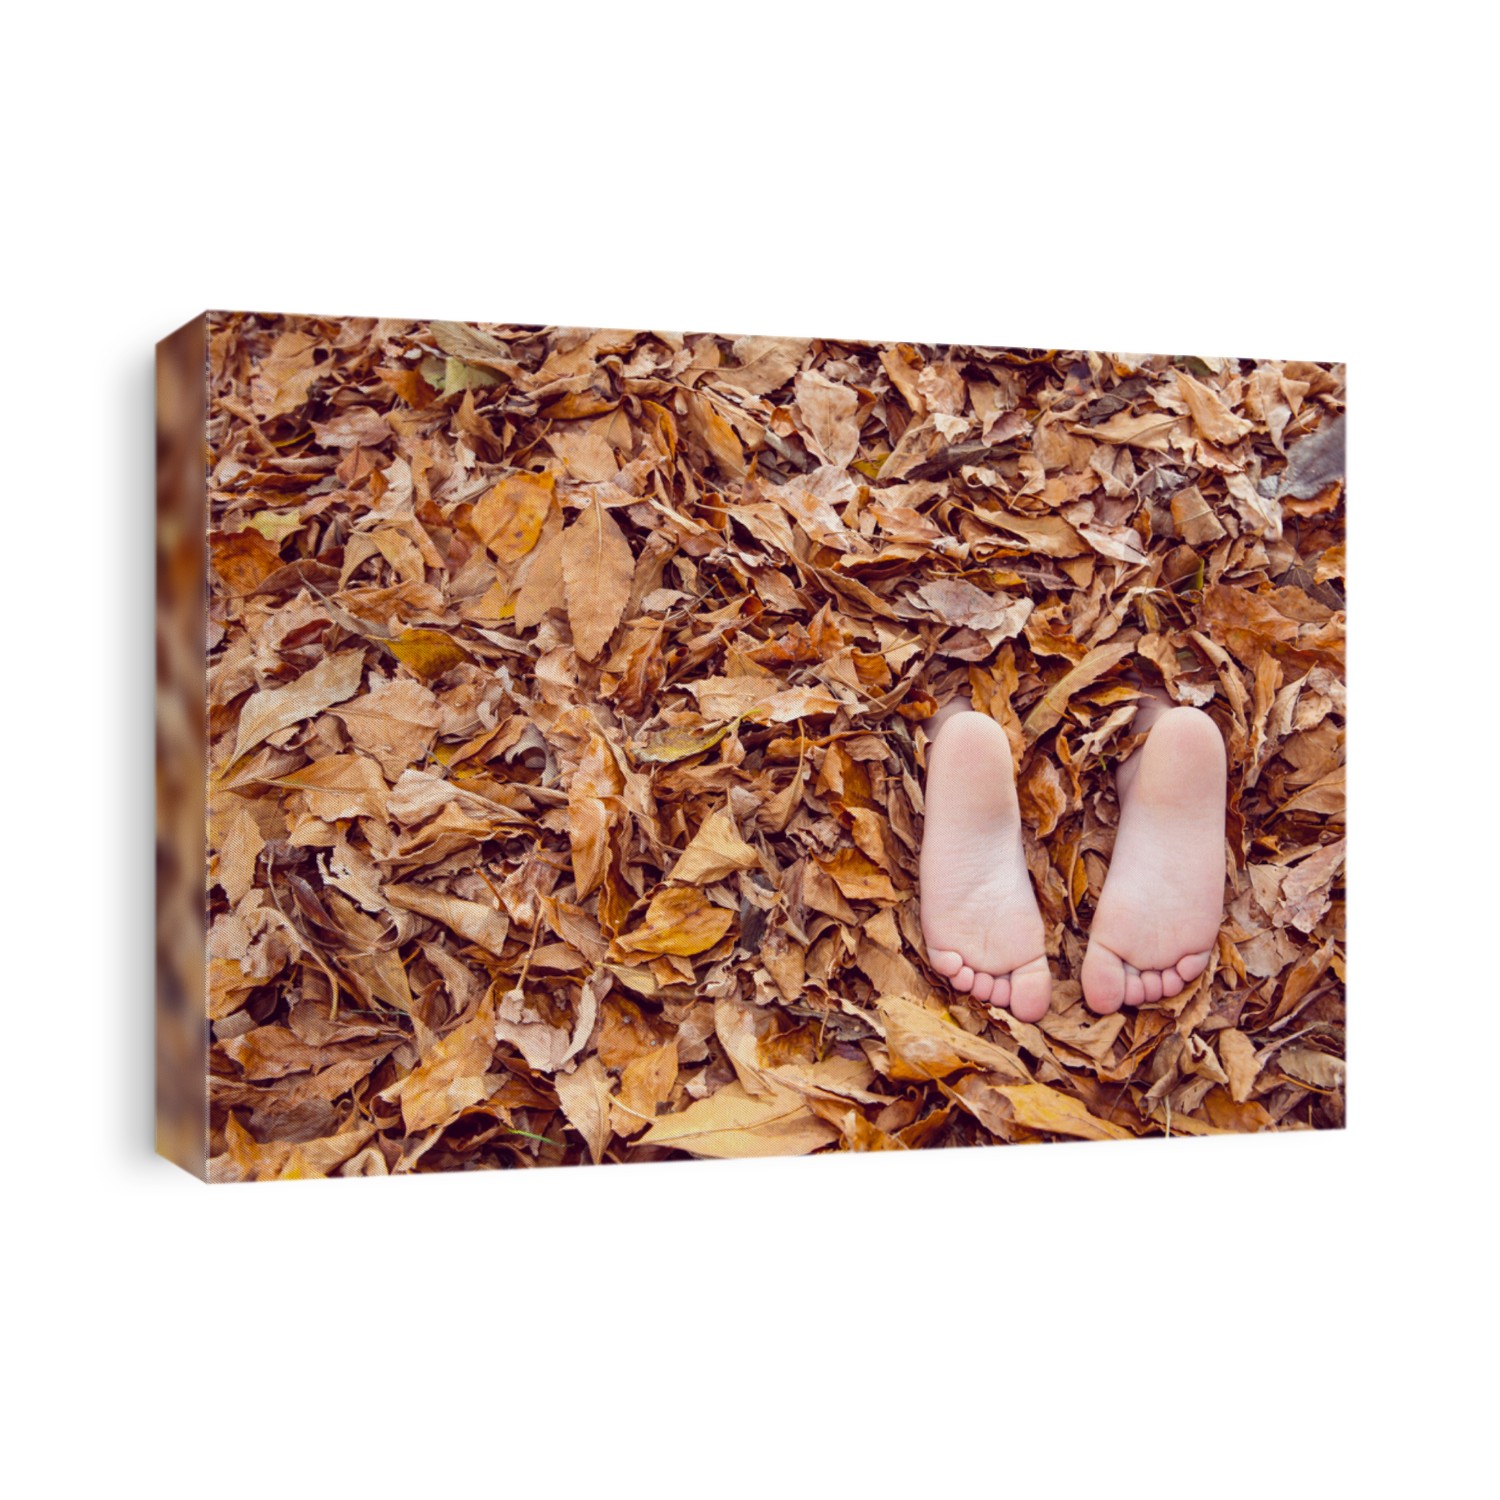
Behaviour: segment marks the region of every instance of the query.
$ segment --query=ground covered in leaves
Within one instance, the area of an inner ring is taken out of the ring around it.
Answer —
[[[212,1175],[216,1180],[1323,1127],[1343,1123],[1344,714],[1343,369],[1310,363],[224,314],[210,319],[209,932]],[[1113,781],[1143,681],[1209,712],[1230,748],[1226,916],[1210,970],[1176,998],[1102,1019],[1085,1010],[1076,978],[1118,820]],[[916,898],[927,719],[958,690],[1006,728],[1018,767],[1028,860],[1050,938],[1054,1008],[1037,1026],[948,992],[925,965]]]

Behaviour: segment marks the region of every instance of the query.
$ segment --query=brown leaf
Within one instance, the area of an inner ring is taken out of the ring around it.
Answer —
[[[1249,1099],[1261,1066],[1255,1046],[1245,1034],[1233,1028],[1228,1028],[1219,1035],[1219,1056],[1227,1075],[1231,1098],[1237,1103],[1242,1103]]]
[[[380,1097],[401,1104],[403,1120],[409,1133],[448,1123],[464,1109],[488,1097],[493,1083],[487,1076],[494,1053],[494,989],[488,991],[475,1014],[431,1047],[416,1069],[383,1091]]]
[[[599,887],[608,868],[610,857],[609,837],[611,822],[608,809],[603,799],[576,790],[570,791],[568,832],[573,873],[579,900],[587,898]]]
[[[1068,522],[1057,516],[1033,517],[1005,511],[986,511],[983,518],[990,524],[1021,537],[1031,550],[1042,555],[1059,558],[1077,557],[1091,550],[1077,532]]]
[[[350,651],[326,658],[286,687],[259,690],[252,695],[242,709],[238,725],[234,756],[236,761],[265,739],[350,697],[358,690],[363,672],[363,652]]]
[[[992,1085],[993,1093],[1007,1102],[1015,1123],[1032,1130],[1090,1140],[1132,1139],[1132,1132],[1125,1126],[1097,1118],[1081,1100],[1044,1084],[1027,1083],[1011,1085]]]
[[[370,406],[358,406],[345,409],[327,422],[314,422],[312,426],[319,445],[326,448],[347,449],[358,447],[376,448],[389,441],[394,436],[385,418]]]
[[[208,1175],[211,1182],[322,1178],[355,1153],[375,1133],[373,1124],[360,1123],[334,1135],[311,1141],[296,1143],[273,1140],[263,1145],[257,1142],[234,1116],[230,1114],[225,1129],[227,1151],[209,1162]]]
[[[231,592],[242,595],[252,593],[283,565],[279,552],[257,530],[249,529],[231,534],[215,534],[210,540],[212,566]]]
[[[627,538],[597,497],[562,534],[561,563],[567,606],[576,651],[587,661],[599,656],[622,617],[629,597],[635,561]]]
[[[409,679],[399,678],[380,683],[370,691],[331,710],[342,721],[355,746],[376,758],[386,776],[393,780],[415,762],[423,760],[434,739],[441,720],[439,701],[428,688]]]
[[[1068,809],[1068,798],[1060,773],[1050,759],[1038,756],[1020,782],[1018,790],[1023,814],[1038,838],[1047,838],[1058,825]]]
[[[515,600],[514,619],[519,628],[528,629],[539,623],[551,609],[565,607],[565,593],[563,571],[564,532],[559,531],[540,546],[532,557],[520,590]]]
[[[1136,649],[1136,642],[1132,640],[1117,640],[1097,647],[1047,691],[1024,721],[1024,730],[1028,740],[1034,741],[1060,721],[1073,695],[1102,676]]]
[[[507,991],[498,1002],[494,1026],[496,1038],[517,1047],[533,1071],[552,1073],[559,1069],[582,1049],[592,1032],[598,1009],[595,982],[585,981],[579,993],[571,1033],[567,1028],[551,1024],[528,1000],[520,986]]]
[[[1017,635],[1033,611],[1033,601],[1023,596],[1016,597],[1000,592],[988,593],[961,579],[940,579],[928,583],[913,591],[910,599],[927,613],[946,624],[972,628],[989,635],[992,645]]]
[[[1176,381],[1179,393],[1187,403],[1195,425],[1210,442],[1223,445],[1231,444],[1252,430],[1252,423],[1231,413],[1216,392],[1184,372],[1176,371]]]
[[[624,1107],[615,1116],[616,1127],[621,1135],[633,1136],[655,1120],[658,1106],[671,1098],[678,1075],[678,1055],[676,1041],[672,1040],[664,1046],[653,1048],[632,1059],[622,1072],[618,1102]]]
[[[863,853],[856,849],[842,849],[831,856],[819,859],[817,863],[831,878],[845,897],[851,900],[897,901],[899,897],[888,875]]]
[[[1342,1087],[1345,1073],[1344,1059],[1307,1047],[1289,1047],[1277,1054],[1276,1065],[1286,1074],[1319,1088],[1330,1089]]]
[[[726,806],[710,813],[668,874],[668,879],[685,884],[707,884],[721,879],[737,870],[748,870],[760,867],[760,858],[756,851],[740,837],[733,817]]]
[[[265,842],[255,821],[245,809],[240,808],[228,819],[218,847],[214,876],[220,884],[232,905],[237,905],[253,885],[259,855]]]
[[[388,787],[376,764],[362,754],[328,756],[290,775],[277,779],[276,784],[301,790],[313,815],[326,821],[359,817],[386,818]]]
[[[600,1163],[611,1136],[608,1075],[597,1054],[591,1054],[580,1063],[572,1073],[555,1072],[551,1081],[568,1122],[582,1135],[595,1164]]]
[[[394,883],[384,886],[384,895],[394,905],[437,920],[460,935],[497,956],[502,953],[509,926],[508,916],[487,906],[416,885]]]
[[[746,470],[743,445],[733,426],[716,409],[714,401],[702,392],[695,392],[687,398],[690,430],[695,434],[719,469],[731,480],[742,478]]]
[[[1225,535],[1224,528],[1196,485],[1188,485],[1172,495],[1170,507],[1174,525],[1180,537],[1191,546],[1198,547],[1210,544]]]
[[[857,393],[846,386],[835,383],[819,372],[809,371],[798,375],[795,382],[797,405],[808,447],[826,464],[836,468],[844,468],[852,461],[858,450],[860,434],[855,415],[859,403]]]
[[[830,693],[819,687],[781,688],[779,678],[744,677],[708,677],[689,684],[706,719],[737,719],[750,715],[773,722],[788,722],[815,715],[836,713],[840,705]]]
[[[801,339],[750,336],[736,339],[731,348],[739,364],[717,370],[715,379],[757,396],[763,395],[784,385],[795,373],[810,347],[809,340]]]
[[[1343,866],[1346,840],[1340,839],[1317,850],[1288,871],[1281,885],[1282,908],[1276,915],[1279,922],[1292,926],[1305,933],[1311,933],[1331,904],[1331,886]]]

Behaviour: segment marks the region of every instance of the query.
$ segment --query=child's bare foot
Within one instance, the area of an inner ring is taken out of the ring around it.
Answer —
[[[1136,722],[1150,729],[1145,745],[1121,767],[1116,778],[1122,813],[1111,863],[1093,922],[1081,973],[1085,1001],[1098,1014],[1175,996],[1204,971],[1221,924],[1224,886],[1225,752],[1219,730],[1203,712],[1150,698],[1143,700]]]
[[[1020,1020],[1037,1021],[1050,1007],[1051,983],[1045,953],[1045,933],[1025,863],[1013,766],[1005,732],[994,720],[973,711],[944,711],[929,755],[925,823],[920,860],[920,903],[922,927],[932,967],[958,991],[971,993],[981,1001],[1009,1007]]]

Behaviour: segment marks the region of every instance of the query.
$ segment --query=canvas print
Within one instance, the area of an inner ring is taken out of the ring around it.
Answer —
[[[1345,370],[1317,361],[230,312],[198,318],[159,347],[159,1149],[214,1182],[1338,1128],[1344,1120]]]

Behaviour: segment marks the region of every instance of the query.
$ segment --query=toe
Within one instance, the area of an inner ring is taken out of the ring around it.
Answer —
[[[1211,950],[1206,950],[1202,952],[1189,955],[1177,963],[1175,967],[1185,984],[1190,983],[1201,975],[1207,966]]]
[[[1147,1003],[1155,1003],[1163,997],[1163,982],[1161,974],[1157,971],[1143,971],[1141,977]]]
[[[1034,1023],[1049,1012],[1051,997],[1051,977],[1045,957],[1040,957],[1012,971],[1010,977],[1010,1009],[1018,1019]]]
[[[1081,969],[1081,981],[1086,1003],[1096,1014],[1111,1014],[1120,1008],[1125,998],[1125,970],[1122,961],[1099,942],[1090,942]]]
[[[972,989],[976,975],[972,967],[966,964],[961,967],[956,975],[950,981],[954,989],[966,993]]]
[[[1145,1002],[1145,990],[1140,971],[1126,963],[1125,968],[1125,1004],[1132,1006],[1138,1006]]]
[[[982,972],[978,972],[975,976],[973,987],[971,992],[975,998],[983,1002],[988,1002],[992,997],[995,981],[994,975]]]
[[[928,953],[929,961],[936,972],[946,978],[951,978],[958,973],[963,966],[963,960],[959,951],[934,948],[929,948]]]
[[[1162,971],[1161,980],[1164,998],[1173,998],[1182,992],[1185,986],[1181,977],[1175,968],[1169,968]]]
[[[1009,975],[996,976],[995,984],[991,996],[991,1003],[1003,1006],[1008,1006],[1011,998],[1011,984]]]

